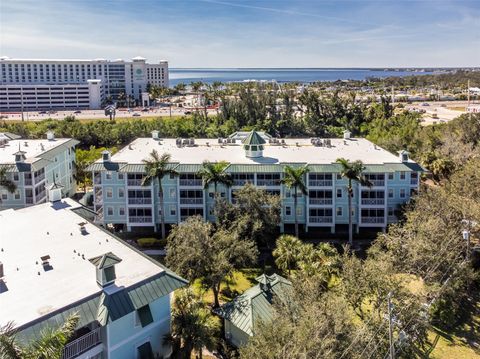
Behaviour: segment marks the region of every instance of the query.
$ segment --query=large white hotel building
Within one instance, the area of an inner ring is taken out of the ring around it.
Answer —
[[[167,87],[169,83],[168,70],[168,62],[163,60],[156,64],[147,63],[144,57],[135,57],[131,61],[98,59],[88,60],[36,59],[13,59],[6,57],[0,57],[0,111],[40,110],[65,109],[99,109],[104,99],[110,95],[114,100],[121,92],[140,102],[142,92],[146,91],[148,84]]]

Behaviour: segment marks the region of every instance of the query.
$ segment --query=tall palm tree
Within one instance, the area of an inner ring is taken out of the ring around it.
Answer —
[[[65,346],[74,332],[80,318],[76,313],[67,318],[66,322],[60,328],[48,328],[42,331],[40,337],[26,345],[15,339],[16,332],[13,323],[8,323],[4,326],[0,327],[0,357],[11,359],[23,359],[27,358],[38,359],[61,359],[63,355],[63,350]]]
[[[175,339],[179,338],[182,346],[182,358],[190,358],[193,350],[197,353],[198,357],[202,359],[202,351],[204,347],[210,350],[214,348],[216,341],[215,335],[218,330],[218,326],[209,311],[205,306],[200,297],[195,294],[190,288],[180,290],[176,293],[172,307],[171,336]]]
[[[167,175],[171,175],[175,176],[179,174],[172,168],[170,163],[171,155],[167,153],[164,153],[160,156],[156,150],[154,150],[150,153],[150,157],[148,159],[144,159],[143,162],[145,165],[146,176],[142,179],[142,186],[147,186],[151,184],[154,180],[158,180],[159,190],[159,197],[161,212],[161,227],[162,239],[166,238],[165,237],[165,219],[164,196],[162,183],[162,179]]]
[[[300,255],[302,248],[302,242],[296,237],[289,235],[282,235],[277,239],[276,243],[276,247],[273,252],[273,256],[275,257],[275,262],[278,268],[284,272],[288,271],[288,274],[290,277],[291,269],[295,267],[297,263],[300,259]]]
[[[203,86],[204,85],[202,81],[194,81],[196,82],[191,82],[190,85],[192,89],[192,90],[196,95],[197,99],[196,110],[199,106],[200,98],[200,91]]]
[[[204,188],[206,191],[213,183],[214,187],[214,206],[217,199],[218,193],[217,191],[219,183],[220,184],[230,188],[233,184],[233,180],[230,174],[224,172],[225,168],[230,164],[224,161],[218,162],[214,162],[204,161],[202,165],[202,169],[199,170],[198,175],[202,177]]]
[[[344,158],[339,158],[335,161],[340,164],[342,169],[340,173],[342,177],[348,180],[347,190],[348,196],[348,208],[349,230],[349,245],[352,246],[353,244],[353,234],[352,211],[352,200],[354,192],[353,191],[353,182],[359,183],[363,186],[371,187],[372,183],[362,174],[365,169],[362,161],[358,160],[353,162],[350,162]]]
[[[17,187],[15,183],[7,177],[7,169],[6,167],[2,167],[1,169],[0,167],[0,188],[6,188],[9,193],[13,193],[16,191]],[[0,195],[0,205],[2,201]]]
[[[297,214],[298,196],[298,190],[305,196],[308,194],[305,180],[305,176],[309,171],[307,166],[295,168],[290,166],[286,166],[285,169],[284,177],[281,181],[286,187],[293,190],[294,205],[295,231],[295,236],[299,238],[298,218]]]

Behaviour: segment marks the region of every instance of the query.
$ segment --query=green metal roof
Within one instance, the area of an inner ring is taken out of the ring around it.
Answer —
[[[255,173],[253,172],[262,173],[283,172],[283,166],[279,164],[230,164],[225,170],[225,172],[232,173]]]
[[[273,306],[274,297],[281,300],[287,295],[287,293],[292,287],[290,282],[281,276],[275,274],[271,276],[262,275],[256,279],[259,283],[231,301],[214,311],[219,315],[229,321],[235,326],[244,332],[249,335],[253,335],[255,330],[255,323],[268,321],[272,319],[274,311]]]
[[[175,169],[177,172],[182,173],[196,173],[202,169],[204,165],[200,164],[179,164]]]
[[[87,171],[93,172],[106,171],[119,171],[125,164],[126,163],[121,163],[113,162],[107,161],[109,162],[96,162],[91,164],[87,167]]]
[[[248,136],[247,136],[243,142],[244,145],[259,145],[264,144],[267,142],[255,131],[251,131]]]
[[[338,164],[333,163],[331,164],[309,164],[308,167],[311,173],[312,172],[340,172],[341,170],[341,166]]]
[[[118,263],[122,261],[122,259],[117,256],[113,253],[109,252],[102,255],[89,259],[89,260],[93,265],[99,269],[103,269],[103,268],[111,266]]]

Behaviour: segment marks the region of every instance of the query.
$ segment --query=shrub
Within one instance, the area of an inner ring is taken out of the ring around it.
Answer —
[[[140,238],[137,240],[137,244],[141,247],[152,247],[157,245],[158,240],[155,238]]]

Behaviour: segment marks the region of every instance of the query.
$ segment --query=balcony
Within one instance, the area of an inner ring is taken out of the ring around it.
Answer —
[[[128,179],[127,181],[127,185],[130,186],[140,186],[142,185],[142,181],[144,180],[141,179]]]
[[[203,204],[203,198],[182,198],[181,196],[180,200],[180,204],[195,205],[199,205]]]
[[[137,217],[129,217],[128,220],[131,223],[152,223],[153,220],[151,216],[139,216]]]
[[[331,180],[309,180],[308,185],[309,183],[309,187],[330,187],[333,185],[333,181]]]
[[[418,185],[418,180],[417,178],[413,178],[410,180],[410,184],[412,185],[416,185],[414,186]]]
[[[37,194],[36,194],[35,198],[37,202],[42,199],[45,198],[46,194],[46,192],[44,188],[42,191],[41,191]]]
[[[384,217],[361,217],[361,223],[366,224],[384,224],[385,222]]]
[[[26,197],[26,204],[32,204],[34,203],[33,198],[34,197]]]
[[[202,179],[181,179],[179,180],[179,184],[180,186],[195,187],[201,187],[203,186],[203,182]]]
[[[257,186],[272,186],[276,187],[280,186],[280,181],[278,180],[272,180],[258,179],[257,182]]]
[[[385,180],[369,180],[373,187],[384,187],[385,185]],[[369,186],[365,186],[363,187],[367,187]]]
[[[149,205],[152,203],[152,199],[150,198],[129,198],[128,200],[128,204],[132,204]]]
[[[309,222],[312,223],[332,223],[333,221],[333,217],[331,216],[310,216],[309,218]]]
[[[64,347],[62,355],[62,359],[71,359],[77,357],[83,353],[102,343],[100,328],[94,330],[69,343]]]
[[[309,198],[309,204],[312,205],[332,205],[333,201],[332,199],[328,198]]]
[[[383,205],[385,204],[385,200],[382,198],[362,198],[361,200],[361,204],[364,205]]]
[[[24,181],[24,185],[27,186],[31,186],[32,184],[32,178],[25,178]]]

